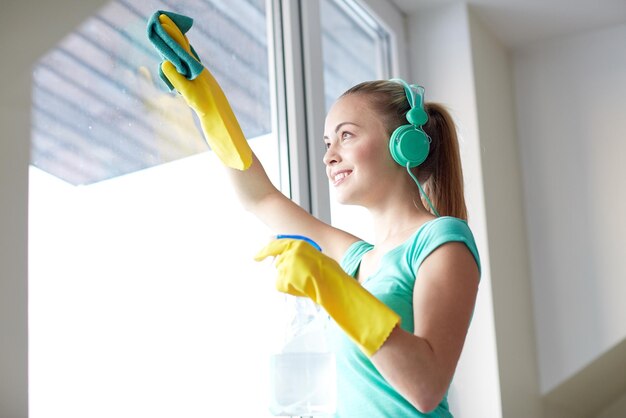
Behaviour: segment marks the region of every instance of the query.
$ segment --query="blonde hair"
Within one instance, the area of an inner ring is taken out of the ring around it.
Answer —
[[[428,115],[428,122],[421,128],[431,137],[430,151],[428,156],[424,162],[413,170],[422,185],[423,189],[441,216],[451,216],[462,219],[467,221],[467,210],[465,202],[462,169],[456,127],[448,111],[443,105],[436,103],[425,103],[424,108]],[[371,106],[381,117],[389,138],[397,127],[407,124],[406,113],[411,108],[406,96],[403,86],[395,82],[384,80],[377,80],[360,83],[344,92],[341,97],[354,94],[366,96]],[[432,211],[422,196],[422,204],[427,210]]]

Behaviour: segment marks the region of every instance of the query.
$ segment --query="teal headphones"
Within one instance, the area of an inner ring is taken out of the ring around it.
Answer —
[[[421,186],[419,182],[410,169],[418,166],[424,162],[429,155],[431,139],[421,127],[428,121],[428,115],[424,108],[424,87],[413,84],[410,85],[401,79],[395,78],[389,81],[401,84],[404,88],[406,96],[411,108],[406,114],[406,118],[409,124],[402,125],[395,129],[391,135],[389,142],[389,147],[391,155],[398,164],[406,168],[408,173],[417,185],[420,192],[429,205],[433,213],[438,217],[440,216]]]
[[[411,108],[406,114],[406,118],[409,124],[402,125],[394,130],[390,137],[389,146],[390,152],[393,158],[399,165],[412,168],[420,165],[425,161],[429,153],[431,140],[421,127],[428,121],[428,116],[424,108],[424,88],[415,84],[410,85],[401,79],[395,78],[390,80],[403,86]]]

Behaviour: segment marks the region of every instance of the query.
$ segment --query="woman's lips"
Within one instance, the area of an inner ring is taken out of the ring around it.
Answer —
[[[343,170],[333,174],[332,179],[334,187],[335,186],[337,186],[343,182],[344,182],[347,177],[349,177],[352,172],[351,170]]]

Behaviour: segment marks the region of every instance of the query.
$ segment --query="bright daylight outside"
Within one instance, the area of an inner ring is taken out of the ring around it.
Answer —
[[[30,417],[39,418],[269,416],[266,391],[271,335],[273,284],[272,269],[253,261],[254,254],[267,242],[270,233],[241,209],[227,182],[223,167],[209,150],[191,111],[177,94],[170,93],[157,74],[161,59],[145,37],[146,20],[155,10],[170,10],[195,17],[189,38],[226,93],[244,132],[275,184],[279,184],[277,139],[272,127],[276,112],[271,105],[272,94],[265,0],[246,0],[226,5],[222,1],[180,2],[118,0],[99,10],[40,60],[33,73],[33,111],[29,228],[29,303]]]

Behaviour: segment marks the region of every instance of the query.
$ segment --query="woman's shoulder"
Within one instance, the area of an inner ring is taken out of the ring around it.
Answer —
[[[474,236],[467,222],[462,219],[450,216],[441,216],[426,222],[414,233],[410,240],[409,245],[413,246],[422,247],[431,243],[460,240],[467,241],[473,244],[474,240]]]
[[[461,242],[465,244],[474,257],[480,267],[480,261],[477,246],[472,232],[468,224],[465,220],[449,216],[442,216],[426,222],[414,236],[407,249],[413,262],[415,267],[418,267],[427,256],[442,245],[452,242]]]
[[[450,216],[441,216],[426,222],[423,226],[424,234],[438,234],[455,233],[472,234],[467,221],[462,219]]]

